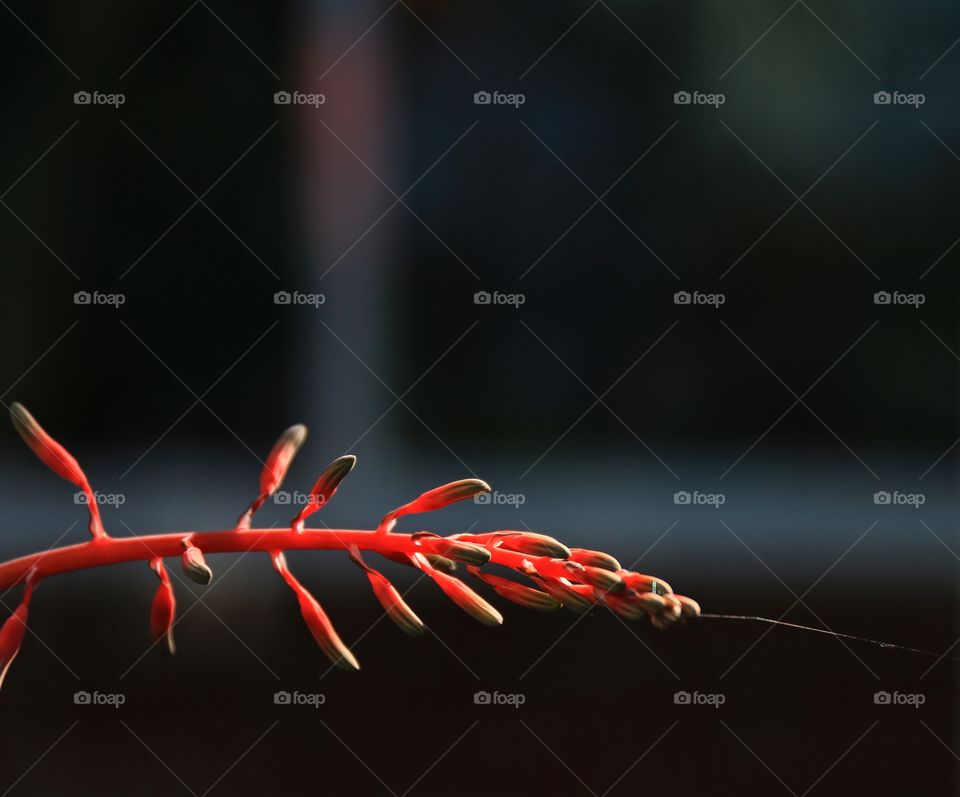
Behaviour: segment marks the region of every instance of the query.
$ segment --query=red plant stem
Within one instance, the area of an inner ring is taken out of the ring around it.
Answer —
[[[270,529],[234,529],[205,532],[186,531],[131,537],[97,537],[86,542],[35,553],[0,563],[0,590],[4,590],[24,581],[32,569],[36,567],[36,578],[42,578],[84,569],[132,561],[179,557],[183,550],[183,539],[189,535],[191,543],[205,553],[269,552],[279,550],[347,550],[352,544],[361,550],[383,553],[413,553],[424,549],[407,534],[381,534],[376,531],[339,529],[303,529],[301,533],[286,528]],[[519,568],[527,555],[490,546],[491,562],[513,568]],[[565,576],[561,562],[557,562],[558,569],[550,575]],[[543,574],[544,570],[538,563],[538,568]]]

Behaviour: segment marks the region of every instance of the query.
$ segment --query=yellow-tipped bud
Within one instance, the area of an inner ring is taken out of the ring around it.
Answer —
[[[578,548],[574,548],[570,550],[570,559],[575,562],[588,566],[599,568],[614,572],[622,569],[620,564],[615,558],[604,552]]]
[[[533,556],[544,556],[559,559],[569,559],[571,552],[566,546],[549,536],[530,532],[517,532],[519,533],[505,535],[500,543],[500,547],[506,550],[527,554]]]
[[[211,583],[213,576],[212,571],[206,562],[201,550],[192,544],[187,544],[181,558],[182,568],[185,574],[193,581],[201,585],[206,586]]]

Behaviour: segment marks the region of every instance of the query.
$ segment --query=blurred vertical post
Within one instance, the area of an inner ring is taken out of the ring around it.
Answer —
[[[324,93],[326,102],[317,109],[308,106],[298,111],[294,182],[299,184],[303,250],[296,271],[305,290],[322,292],[327,299],[319,312],[302,314],[303,332],[297,336],[297,358],[304,381],[299,387],[300,411],[325,440],[347,447],[394,399],[344,347],[344,342],[375,374],[400,393],[403,386],[393,384],[389,328],[392,261],[396,248],[392,214],[406,212],[399,206],[373,226],[395,198],[380,180],[401,195],[404,189],[395,154],[400,147],[395,80],[398,66],[391,40],[391,16],[380,3],[361,0],[349,3],[306,4],[303,15],[293,13],[297,84],[301,91]],[[386,418],[375,439],[382,440],[391,427]]]

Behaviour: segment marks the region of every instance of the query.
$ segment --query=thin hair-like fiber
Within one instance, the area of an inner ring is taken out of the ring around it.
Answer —
[[[809,631],[831,636],[874,645],[888,649],[895,649],[929,656],[941,659],[945,659],[956,662],[960,662],[960,658],[955,657],[924,650],[840,632],[803,625],[790,622],[757,616],[711,613],[700,613],[699,618],[730,620],[740,620],[760,622],[773,625],[778,625],[798,630]]]

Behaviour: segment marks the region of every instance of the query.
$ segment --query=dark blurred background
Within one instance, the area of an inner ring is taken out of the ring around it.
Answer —
[[[354,451],[361,464],[319,519],[332,527],[372,527],[385,511],[442,482],[475,474],[492,483],[501,504],[460,506],[404,525],[438,531],[527,527],[616,555],[717,612],[758,614],[932,650],[928,657],[745,622],[706,620],[670,635],[602,613],[540,615],[507,605],[502,629],[481,628],[422,582],[408,596],[434,637],[413,643],[382,619],[365,581],[341,555],[300,553],[289,558],[363,663],[360,675],[330,672],[264,555],[212,557],[217,580],[207,590],[179,583],[178,657],[148,654],[147,617],[156,579],[141,562],[46,581],[31,608],[32,631],[0,694],[0,788],[3,794],[352,794],[623,793],[718,794],[955,794],[960,752],[956,705],[957,640],[958,276],[960,13],[956,3],[620,2],[453,4],[418,2],[43,4],[9,1],[0,10],[4,123],[0,153],[0,239],[3,249],[1,401],[22,401],[80,460],[107,503],[104,518],[114,535],[228,527],[254,494],[262,459],[281,429],[303,420],[312,434],[284,486],[303,492],[332,457]],[[84,511],[8,429],[0,435],[5,558],[85,539]],[[124,695],[122,708],[75,705],[77,690]],[[274,705],[276,690],[324,695],[323,707]],[[475,705],[477,690],[524,695],[523,707]],[[721,708],[674,703],[677,691],[724,696]],[[922,697],[922,706],[876,704],[875,692]],[[264,523],[285,524],[292,509],[265,506]],[[403,591],[417,578],[387,563]],[[477,91],[508,101],[476,104]]]

